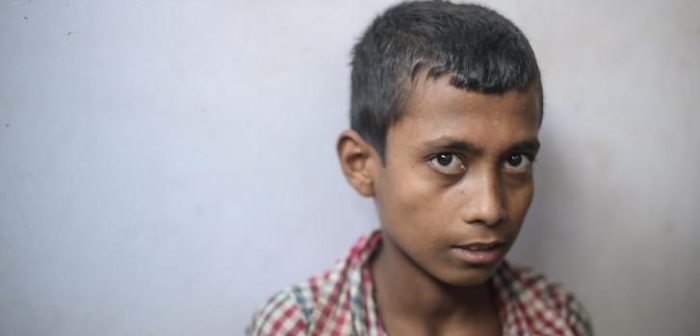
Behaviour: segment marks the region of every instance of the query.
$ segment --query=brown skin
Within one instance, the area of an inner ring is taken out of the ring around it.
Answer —
[[[534,86],[526,91],[511,90],[503,94],[488,94],[452,87],[448,75],[435,80],[427,79],[418,81],[404,106],[405,114],[389,128],[386,139],[385,160],[353,130],[342,132],[337,148],[343,170],[348,180],[360,194],[374,198],[381,224],[383,245],[372,266],[380,314],[385,328],[390,335],[499,335],[501,330],[498,314],[488,281],[517,236],[532,199],[534,190],[531,161],[537,153],[541,104]],[[498,253],[498,261],[490,263],[471,263],[458,254],[458,245],[499,241],[504,243]]]

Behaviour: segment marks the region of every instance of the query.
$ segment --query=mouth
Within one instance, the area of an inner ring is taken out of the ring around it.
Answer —
[[[489,241],[487,242],[476,242],[452,246],[450,252],[460,260],[469,264],[480,265],[492,265],[497,263],[504,257],[507,250],[507,244],[502,241]]]
[[[499,241],[494,241],[490,242],[477,242],[461,245],[457,245],[456,247],[469,250],[472,251],[481,251],[493,249],[499,247],[499,246],[504,244],[503,242]]]

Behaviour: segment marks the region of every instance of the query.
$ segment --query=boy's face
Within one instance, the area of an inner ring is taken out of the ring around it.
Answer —
[[[375,198],[385,239],[385,248],[394,250],[400,264],[416,268],[445,283],[457,286],[482,284],[492,276],[496,268],[516,239],[533,196],[532,162],[539,146],[537,138],[540,118],[540,103],[535,88],[521,92],[514,90],[501,94],[486,94],[453,87],[449,83],[449,75],[436,80],[428,79],[418,82],[404,107],[406,112],[399,121],[391,126],[387,134],[385,164],[379,166],[372,180]]]

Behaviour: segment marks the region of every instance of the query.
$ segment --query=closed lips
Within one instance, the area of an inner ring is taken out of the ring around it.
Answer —
[[[479,243],[472,243],[464,245],[460,245],[456,247],[472,251],[481,251],[494,249],[499,248],[504,244],[502,242],[496,241],[497,242]]]

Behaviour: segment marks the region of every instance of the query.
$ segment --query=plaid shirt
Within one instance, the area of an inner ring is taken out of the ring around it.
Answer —
[[[378,230],[368,237],[361,237],[351,250],[347,258],[340,261],[334,269],[313,277],[301,284],[279,293],[270,299],[264,307],[255,314],[252,324],[247,329],[247,335],[338,335],[355,335],[380,336],[385,335],[379,316],[373,294],[373,284],[368,260],[380,245],[381,236]],[[591,323],[585,310],[572,294],[533,271],[513,267],[504,261],[490,280],[496,294],[503,335],[592,335]]]

